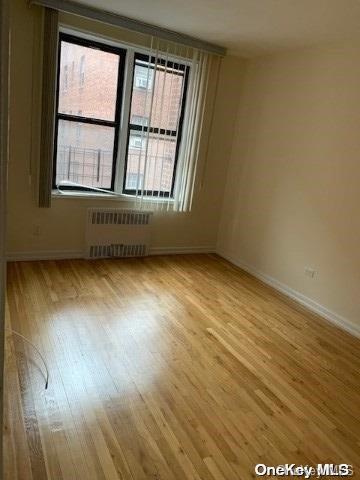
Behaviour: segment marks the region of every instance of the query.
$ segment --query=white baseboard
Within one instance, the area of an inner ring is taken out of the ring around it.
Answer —
[[[58,251],[43,251],[21,252],[11,252],[7,253],[6,257],[7,261],[26,261],[49,260],[72,259],[83,258],[85,252],[76,250],[60,250]]]
[[[240,268],[244,270],[273,288],[291,298],[328,321],[356,337],[360,338],[360,326],[352,324],[352,322],[306,296],[274,278],[239,260],[226,254],[225,252],[217,250],[217,254]]]
[[[164,255],[181,254],[185,254],[208,253],[215,253],[216,249],[212,246],[197,246],[195,247],[154,247],[150,248],[150,255]]]
[[[9,252],[6,256],[7,261],[25,261],[48,260],[73,259],[84,258],[84,251],[72,250],[61,250],[57,251],[43,251],[21,252]],[[198,247],[156,247],[150,248],[150,255],[160,255],[183,254],[206,253],[215,253],[215,247],[205,246],[200,246]]]

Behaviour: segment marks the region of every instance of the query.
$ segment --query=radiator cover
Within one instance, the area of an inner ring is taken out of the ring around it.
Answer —
[[[148,255],[150,242],[152,212],[145,212],[136,210],[107,208],[91,208],[87,210],[86,235],[85,258],[135,257]]]

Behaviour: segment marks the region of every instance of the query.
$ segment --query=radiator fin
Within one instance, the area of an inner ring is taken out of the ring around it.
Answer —
[[[147,212],[121,212],[99,211],[92,212],[91,223],[95,225],[148,225],[150,220],[151,213]]]
[[[90,253],[89,258],[121,258],[132,257],[147,256],[147,246],[144,244],[115,244],[113,245],[91,245],[89,253]]]

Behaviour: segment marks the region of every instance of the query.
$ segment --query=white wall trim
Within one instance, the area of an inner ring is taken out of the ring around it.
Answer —
[[[215,253],[216,249],[214,246],[195,246],[193,247],[156,247],[150,248],[150,255],[163,255],[180,254],[184,254],[207,253]]]
[[[350,321],[325,307],[310,298],[295,290],[283,283],[251,266],[246,263],[231,256],[220,250],[217,250],[217,254],[265,283],[273,288],[289,297],[338,327],[359,338],[360,338],[360,326],[355,325]]]
[[[45,251],[17,252],[11,252],[7,253],[6,257],[7,261],[29,261],[46,260],[69,259],[84,258],[84,250],[57,250],[49,251]]]
[[[26,261],[49,260],[72,259],[85,258],[84,251],[82,250],[56,250],[52,251],[43,251],[21,252],[9,252],[6,256],[7,261]],[[160,255],[183,254],[206,253],[215,253],[215,247],[207,246],[196,246],[194,247],[156,247],[150,248],[150,255]]]

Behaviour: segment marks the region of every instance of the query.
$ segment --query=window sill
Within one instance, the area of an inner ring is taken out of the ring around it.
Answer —
[[[82,199],[87,200],[94,199],[115,201],[126,202],[131,203],[136,201],[136,197],[132,195],[122,194],[117,194],[115,195],[103,193],[98,193],[67,191],[65,193],[61,193],[57,190],[52,190],[52,199]],[[144,197],[143,201],[147,202],[156,203],[172,203],[175,201],[171,198],[155,198],[157,199]]]

